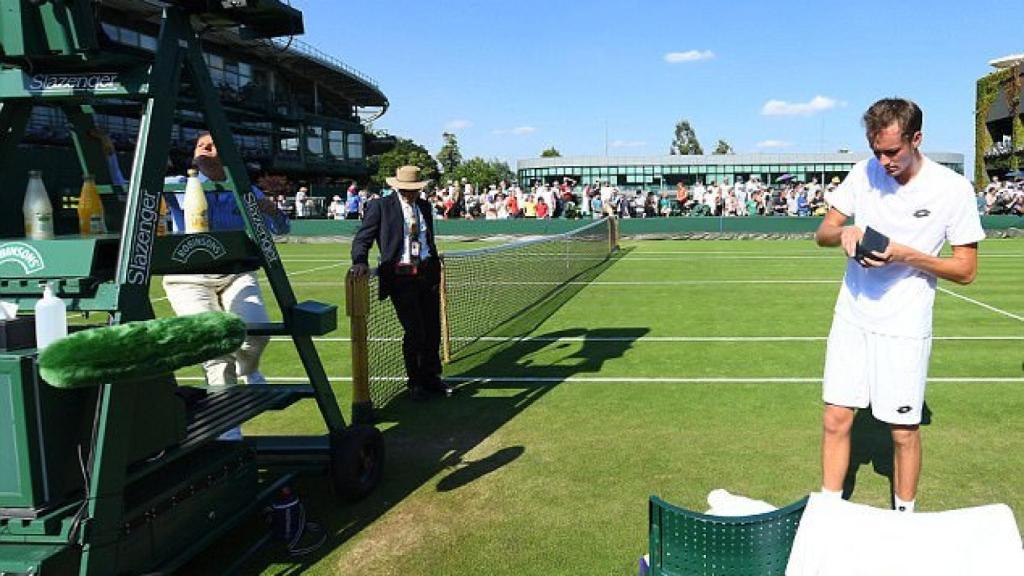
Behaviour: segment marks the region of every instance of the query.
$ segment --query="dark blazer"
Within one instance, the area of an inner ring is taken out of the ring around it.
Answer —
[[[365,206],[362,224],[352,242],[351,255],[353,264],[368,264],[368,256],[373,243],[377,242],[380,253],[379,275],[381,280],[381,298],[387,297],[393,278],[393,266],[400,259],[403,247],[404,229],[404,217],[397,191],[386,197],[369,202]],[[439,254],[435,242],[432,212],[430,204],[424,200],[418,198],[416,203],[425,220],[427,242],[431,255],[436,258]]]

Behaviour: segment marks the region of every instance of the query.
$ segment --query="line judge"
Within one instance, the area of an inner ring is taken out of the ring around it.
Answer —
[[[388,185],[398,193],[367,203],[362,224],[353,241],[351,252],[352,264],[351,273],[357,277],[369,274],[368,255],[375,240],[380,252],[378,271],[381,299],[390,298],[403,330],[402,350],[410,396],[414,401],[424,401],[432,394],[451,395],[452,389],[441,379],[442,369],[440,357],[440,262],[436,246],[431,206],[420,194],[429,182],[420,178],[420,169],[415,166],[402,166],[397,169],[395,176],[386,179]]]

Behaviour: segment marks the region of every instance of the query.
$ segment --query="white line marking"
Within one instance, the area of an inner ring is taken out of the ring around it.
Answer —
[[[837,254],[807,255],[803,256],[791,255],[787,256],[771,255],[705,256],[690,258],[684,254],[680,254],[675,257],[663,256],[646,257],[630,254],[616,260],[617,263],[632,262],[662,262],[683,261],[696,259],[713,260],[839,260],[843,257]],[[605,260],[603,257],[583,256],[573,256],[571,260],[576,261]],[[1020,258],[1015,255],[994,255],[986,256],[979,254],[979,258],[983,257],[1004,258]],[[547,255],[553,258],[560,256],[557,254]]]
[[[692,280],[670,281],[574,281],[566,283],[572,285],[623,286],[671,286],[694,285],[742,284],[838,284],[842,281],[838,279],[781,280],[745,279],[738,280]],[[472,286],[489,285],[561,285],[563,282],[547,281],[525,281],[489,282],[475,281],[463,284],[449,281],[448,286],[468,285]],[[292,286],[315,286],[338,287],[343,286],[343,282],[317,281],[291,282]],[[261,282],[269,284],[268,279],[260,278]]]
[[[450,339],[458,341],[515,342],[633,342],[640,343],[657,342],[661,343],[670,342],[780,342],[803,341],[826,341],[828,336],[706,336],[653,336],[633,337],[623,336],[557,337],[533,336],[511,337],[485,336],[477,338],[454,336]],[[932,340],[941,341],[1024,341],[1024,336],[934,336]],[[350,342],[350,337],[314,337],[314,342]],[[368,340],[375,342],[401,342],[401,337],[372,337]],[[270,338],[272,342],[291,342],[291,338],[280,336]]]
[[[627,383],[804,383],[819,383],[823,380],[819,377],[804,378],[800,377],[731,377],[689,378],[655,377],[651,378],[637,377],[578,377],[574,376],[564,377],[497,377],[445,377],[445,380],[459,382],[549,382],[558,383],[562,382]],[[1024,377],[937,377],[928,379],[929,382],[974,382],[978,383],[997,382],[1005,382],[1024,383]]]
[[[754,284],[840,284],[842,279],[774,280],[751,279],[741,279],[737,280],[690,280],[668,281],[572,281],[564,284],[577,285],[616,286],[679,286],[683,285]],[[561,285],[563,282],[547,281],[526,281],[486,282],[475,281],[466,284],[471,286],[486,285]],[[460,285],[461,284],[449,281],[448,287]]]
[[[682,258],[657,258],[653,260],[667,260],[682,259],[689,256],[729,256],[738,259],[776,259],[833,258],[837,255],[824,254],[820,251],[798,251],[771,253],[766,254],[766,251],[655,251],[637,250],[623,257],[626,259],[643,259],[642,257],[650,255],[678,256]],[[345,258],[284,258],[285,263],[300,263],[339,262]],[[979,258],[1024,258],[1024,254],[1004,253],[978,253]],[[553,253],[547,255],[561,255],[563,253]]]
[[[305,269],[293,272],[287,274],[288,277],[296,276],[309,273],[326,269],[334,268],[349,265],[345,262],[339,262],[335,261],[335,263],[330,265],[316,267],[308,269]]]
[[[939,291],[955,297],[997,313],[1019,321],[1024,322],[1024,317],[1012,313],[989,305],[952,291],[942,287],[938,287]]]
[[[678,256],[699,255],[750,256],[787,258],[791,257],[798,258],[813,255],[822,257],[823,250],[813,251],[784,251],[780,252],[760,251],[652,251],[637,249],[624,257],[631,259],[636,256],[657,255],[674,255]],[[988,253],[982,252],[977,255],[981,258],[1024,258],[1024,253]]]
[[[523,377],[483,376],[477,377],[455,376],[444,378],[449,382],[472,383],[557,383],[568,382],[591,383],[628,383],[707,384],[728,383],[744,384],[749,383],[821,383],[821,377],[733,377],[687,378],[603,377]],[[931,383],[1024,383],[1023,377],[931,377],[927,379]],[[307,376],[293,376],[291,377],[266,377],[269,382],[307,382]],[[370,381],[404,381],[406,377],[372,377]],[[351,376],[327,377],[331,382],[342,382],[351,380]],[[181,381],[204,381],[204,377],[177,377]]]
[[[773,284],[841,284],[841,279],[774,280],[752,279],[739,279],[737,280],[691,280],[669,281],[573,281],[563,284],[574,285],[619,286],[674,286],[697,285],[731,285],[752,284],[756,285]],[[524,281],[492,282],[476,281],[465,283],[449,281],[448,287],[467,285],[471,286],[492,285],[562,285],[562,282],[550,281]],[[324,287],[342,287],[344,282],[319,281],[291,282],[291,286]],[[269,284],[268,279],[260,278],[261,283]]]

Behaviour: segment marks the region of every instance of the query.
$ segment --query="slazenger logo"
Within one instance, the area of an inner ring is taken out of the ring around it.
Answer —
[[[273,262],[278,260],[278,254],[271,235],[267,230],[260,212],[256,196],[250,191],[243,196],[248,213],[251,219],[256,238],[256,242],[268,262]]]
[[[188,237],[180,242],[174,250],[172,254],[172,260],[182,263],[187,263],[196,253],[203,252],[207,254],[214,260],[220,259],[227,253],[226,249],[220,241],[210,235],[200,234]]]
[[[8,263],[14,263],[20,265],[26,274],[33,274],[42,270],[45,268],[45,264],[39,252],[33,247],[27,244],[17,242],[0,245],[0,265]]]
[[[30,79],[28,87],[29,92],[38,92],[72,90],[85,90],[101,92],[108,91],[115,91],[121,87],[118,73],[91,73],[89,74],[35,74]]]
[[[919,209],[913,213],[913,216],[917,218],[922,218],[926,217],[930,215],[930,211],[926,209]]]

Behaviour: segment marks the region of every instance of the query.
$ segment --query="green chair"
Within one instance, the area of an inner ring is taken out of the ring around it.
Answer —
[[[649,504],[649,576],[771,576],[784,574],[797,529],[808,499],[804,498],[786,507],[768,513],[738,517],[709,516],[676,507],[652,495]]]

